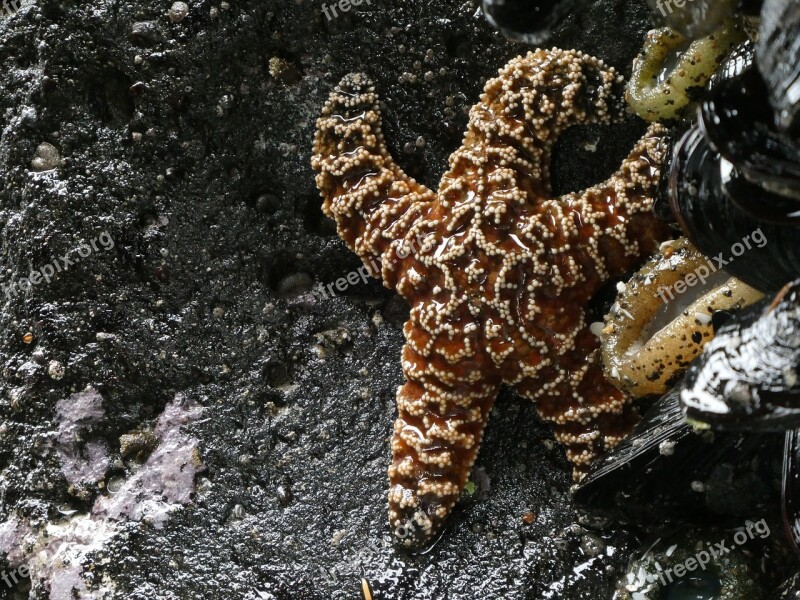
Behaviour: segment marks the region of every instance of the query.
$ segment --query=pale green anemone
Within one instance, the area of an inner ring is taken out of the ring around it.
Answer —
[[[734,47],[748,38],[741,22],[730,20],[720,30],[690,43],[683,35],[668,27],[652,30],[647,33],[643,49],[634,62],[632,73],[626,92],[626,99],[635,113],[647,121],[659,121],[680,117],[691,103],[690,90],[703,87],[722,61]]]

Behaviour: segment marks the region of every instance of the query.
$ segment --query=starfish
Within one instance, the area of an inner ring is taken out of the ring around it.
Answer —
[[[623,115],[622,78],[598,59],[574,50],[538,50],[512,60],[487,84],[478,104],[472,108],[463,146],[452,155],[437,194],[404,173],[388,153],[382,134],[378,100],[372,82],[363,74],[346,75],[327,102],[317,123],[312,162],[326,215],[335,220],[339,234],[370,271],[407,300],[411,307],[401,359],[406,382],[398,390],[390,469],[389,521],[406,546],[423,544],[437,532],[467,483],[497,392],[504,383],[535,403],[540,417],[551,423],[557,440],[564,444],[577,481],[594,458],[620,441],[639,419],[632,401],[605,379],[597,352],[599,343],[586,319],[587,304],[604,283],[635,268],[669,234],[651,210],[665,148],[663,127],[652,125],[609,180],[579,192],[552,197],[548,164],[557,137],[571,125],[608,122]]]

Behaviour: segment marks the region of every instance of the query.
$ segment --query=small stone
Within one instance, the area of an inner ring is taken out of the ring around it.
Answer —
[[[281,506],[286,507],[290,503],[293,498],[292,492],[288,485],[279,485],[277,489],[277,497],[279,502]]]
[[[671,456],[674,454],[675,446],[675,442],[667,440],[663,440],[659,445],[659,451],[661,455],[666,456]]]
[[[65,369],[63,365],[59,361],[51,360],[48,366],[48,374],[52,380],[58,380],[62,379],[65,373]]]
[[[295,83],[300,80],[300,74],[294,65],[285,59],[278,57],[272,57],[269,61],[269,71],[271,76],[282,83],[287,84]]]
[[[158,440],[154,433],[147,431],[138,431],[127,434],[123,434],[119,439],[120,445],[120,453],[124,458],[134,454],[138,459],[143,459],[153,451],[158,444]]]
[[[261,194],[256,201],[256,207],[258,211],[267,214],[271,214],[277,211],[280,205],[280,201],[278,197],[272,194]]]
[[[125,478],[118,476],[114,476],[109,479],[106,486],[107,491],[111,494],[115,494],[119,492],[125,482]]]
[[[70,504],[65,502],[61,503],[57,506],[57,511],[61,514],[65,516],[70,516],[77,513],[79,511]]]
[[[188,14],[189,10],[188,4],[184,2],[176,2],[172,4],[172,5],[168,13],[169,18],[171,22],[176,23],[182,22]]]
[[[606,546],[605,542],[597,536],[591,533],[586,533],[581,538],[580,546],[585,555],[591,558],[597,557],[605,552]]]
[[[662,253],[666,252],[670,249],[674,249],[673,248],[675,241],[673,240],[666,240],[659,245],[659,249]]]
[[[313,282],[312,278],[306,273],[301,272],[289,275],[283,278],[279,284],[277,290],[279,297],[286,299],[301,295],[311,290]]]
[[[54,145],[44,142],[38,146],[34,157],[31,162],[33,169],[37,171],[45,171],[57,168],[61,163],[61,158],[59,150]]]
[[[156,23],[149,21],[138,22],[133,24],[129,33],[129,38],[132,43],[140,47],[149,47],[154,45],[160,41],[161,36]]]
[[[703,326],[706,326],[711,323],[712,319],[711,315],[705,313],[697,312],[695,314],[695,318],[698,323]]]
[[[14,410],[18,410],[20,406],[20,402],[24,395],[25,389],[24,387],[18,387],[12,389],[9,394],[11,402],[9,403]]]

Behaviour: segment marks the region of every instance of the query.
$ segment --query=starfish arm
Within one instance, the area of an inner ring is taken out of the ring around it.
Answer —
[[[388,264],[394,257],[393,242],[399,242],[435,199],[433,192],[404,173],[394,161],[386,149],[381,129],[381,119],[377,95],[370,80],[364,74],[352,74],[344,77],[325,105],[318,120],[311,165],[317,173],[316,182],[323,198],[323,212],[336,221],[338,233],[346,243],[362,260],[373,276],[377,276],[372,266],[373,258]]]
[[[473,197],[484,201],[484,217],[496,224],[509,220],[503,214],[514,209],[524,212],[551,197],[549,165],[552,147],[562,132],[574,125],[609,122],[620,117],[625,110],[622,100],[623,78],[600,60],[575,50],[539,49],[511,60],[500,72],[499,76],[487,82],[479,103],[471,109],[468,129],[462,147],[450,157],[450,169],[442,178],[439,190],[443,205],[459,205]]]
[[[587,471],[592,461],[619,443],[632,429],[639,419],[639,412],[629,397],[614,386],[605,378],[596,348],[597,344],[596,336],[586,327],[576,336],[574,345],[567,351],[552,359],[552,365],[535,377],[524,379],[515,385],[515,389],[524,397],[535,400],[538,411],[543,420],[551,423],[556,440],[565,446],[568,460],[573,464],[573,479],[578,482]]]
[[[584,223],[592,222],[599,226],[596,235],[598,239],[598,248],[608,277],[619,276],[638,266],[642,261],[642,257],[654,253],[661,241],[674,235],[667,225],[657,220],[653,214],[653,203],[656,196],[661,167],[666,158],[667,150],[667,131],[662,125],[653,124],[647,130],[614,175],[601,185],[586,190],[583,196],[582,215]]]
[[[624,274],[639,265],[643,257],[654,253],[661,242],[672,234],[670,228],[655,218],[652,210],[657,191],[660,169],[667,151],[666,131],[659,123],[650,126],[614,174],[605,182],[582,191],[543,203],[542,208],[550,218],[545,220],[538,214],[522,227],[524,237],[532,241],[548,235],[554,237],[558,246],[570,248],[565,254],[578,266],[585,279],[582,289],[587,299],[596,292],[601,282]],[[542,222],[552,224],[546,229]]]
[[[427,541],[437,532],[452,509],[467,481],[478,452],[489,413],[498,393],[500,381],[491,377],[492,370],[476,355],[461,357],[464,353],[458,351],[448,359],[446,353],[427,352],[429,335],[422,327],[415,327],[410,320],[405,330],[408,342],[403,349],[403,367],[407,382],[397,391],[398,415],[391,444],[393,461],[390,467],[389,520],[396,537],[406,546],[417,546]],[[456,339],[454,345],[463,347],[463,340]]]

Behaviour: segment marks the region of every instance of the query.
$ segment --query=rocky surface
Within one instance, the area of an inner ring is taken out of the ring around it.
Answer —
[[[0,521],[0,544],[7,571],[32,571],[12,588],[0,582],[0,597],[87,598],[343,599],[360,597],[364,577],[377,598],[606,598],[636,541],[628,529],[583,530],[570,502],[568,465],[529,404],[504,393],[491,420],[469,490],[438,543],[424,555],[410,555],[391,546],[386,516],[386,473],[405,306],[376,281],[358,281],[330,298],[309,291],[346,276],[360,266],[322,215],[309,161],[314,122],[325,97],[345,72],[365,70],[373,77],[385,103],[385,130],[390,148],[411,175],[434,187],[465,128],[467,111],[487,78],[524,47],[508,43],[490,29],[474,1],[371,0],[328,21],[318,0],[154,2],[27,0],[0,15],[0,279]],[[627,74],[650,18],[642,1],[600,0],[568,20],[551,43],[594,53]],[[632,119],[626,125],[571,131],[556,152],[555,191],[580,188],[611,173],[644,128]]]

